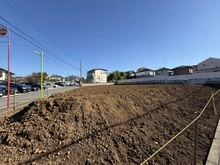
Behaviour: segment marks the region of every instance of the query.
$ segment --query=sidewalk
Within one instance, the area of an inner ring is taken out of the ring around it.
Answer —
[[[215,134],[212,144],[211,148],[209,152],[208,158],[206,164],[207,165],[220,165],[220,120],[219,120]]]

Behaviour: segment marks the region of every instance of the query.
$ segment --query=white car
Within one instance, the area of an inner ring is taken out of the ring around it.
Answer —
[[[55,84],[53,84],[53,88],[56,88],[60,85]]]
[[[51,83],[46,83],[48,84],[44,84],[49,88],[57,88],[58,86],[58,85]]]

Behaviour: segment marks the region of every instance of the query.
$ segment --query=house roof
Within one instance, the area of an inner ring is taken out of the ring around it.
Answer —
[[[100,70],[107,71],[106,69],[100,68],[95,68],[97,69],[93,69],[87,72],[92,72],[96,70]]]
[[[169,70],[171,69],[163,67],[157,70],[156,71]]]
[[[131,70],[127,71],[124,72],[126,73],[135,73],[135,71]]]
[[[136,72],[137,73],[149,71],[154,71],[152,70],[147,68]]]
[[[50,75],[48,76],[50,77],[63,78],[62,76],[54,74]]]
[[[2,68],[0,68],[0,71],[2,71],[7,73],[9,71]],[[10,74],[14,75],[16,73],[10,72]]]
[[[210,59],[216,60],[220,60],[220,58],[219,58],[210,57],[206,59],[199,63],[198,64],[198,65],[205,62],[206,61]]]
[[[183,65],[176,67],[170,70],[172,70],[180,68],[194,68],[198,65],[187,66],[189,65]]]

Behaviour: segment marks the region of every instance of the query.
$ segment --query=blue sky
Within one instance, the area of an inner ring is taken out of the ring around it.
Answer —
[[[0,23],[12,30],[11,35],[11,70],[17,76],[25,76],[34,72],[40,71],[40,57],[33,53],[33,49],[39,52],[44,52],[45,56],[44,61],[44,71],[50,74],[57,74],[62,76],[75,75],[80,75],[80,59],[82,63],[83,76],[86,77],[86,71],[96,68],[102,68],[107,69],[109,73],[116,70],[123,71],[132,70],[136,71],[140,67],[146,67],[152,69],[157,69],[164,66],[172,69],[180,65],[194,65],[210,57],[220,58],[220,0],[126,0],[29,0],[0,0]],[[0,37],[0,68],[7,69],[7,37]],[[30,43],[18,36],[19,35],[35,43],[38,47]],[[41,44],[40,49],[36,41]],[[28,38],[23,32],[32,38]],[[42,50],[46,48],[48,52]]]

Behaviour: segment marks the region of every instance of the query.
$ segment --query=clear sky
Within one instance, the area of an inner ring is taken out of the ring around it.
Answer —
[[[11,29],[11,70],[17,76],[25,76],[34,72],[40,71],[40,57],[32,51],[44,52],[45,56],[44,61],[44,71],[50,74],[57,74],[62,76],[75,75],[80,75],[80,59],[82,64],[83,77],[86,77],[86,71],[96,68],[103,68],[111,72],[116,70],[123,71],[132,70],[136,71],[140,67],[146,67],[150,69],[157,69],[164,66],[171,69],[181,65],[194,65],[210,57],[220,58],[220,0],[0,0],[0,24],[1,24]],[[8,47],[7,43],[7,37],[0,37],[0,68],[8,69],[7,58]],[[22,38],[24,38],[36,44],[34,45]]]

